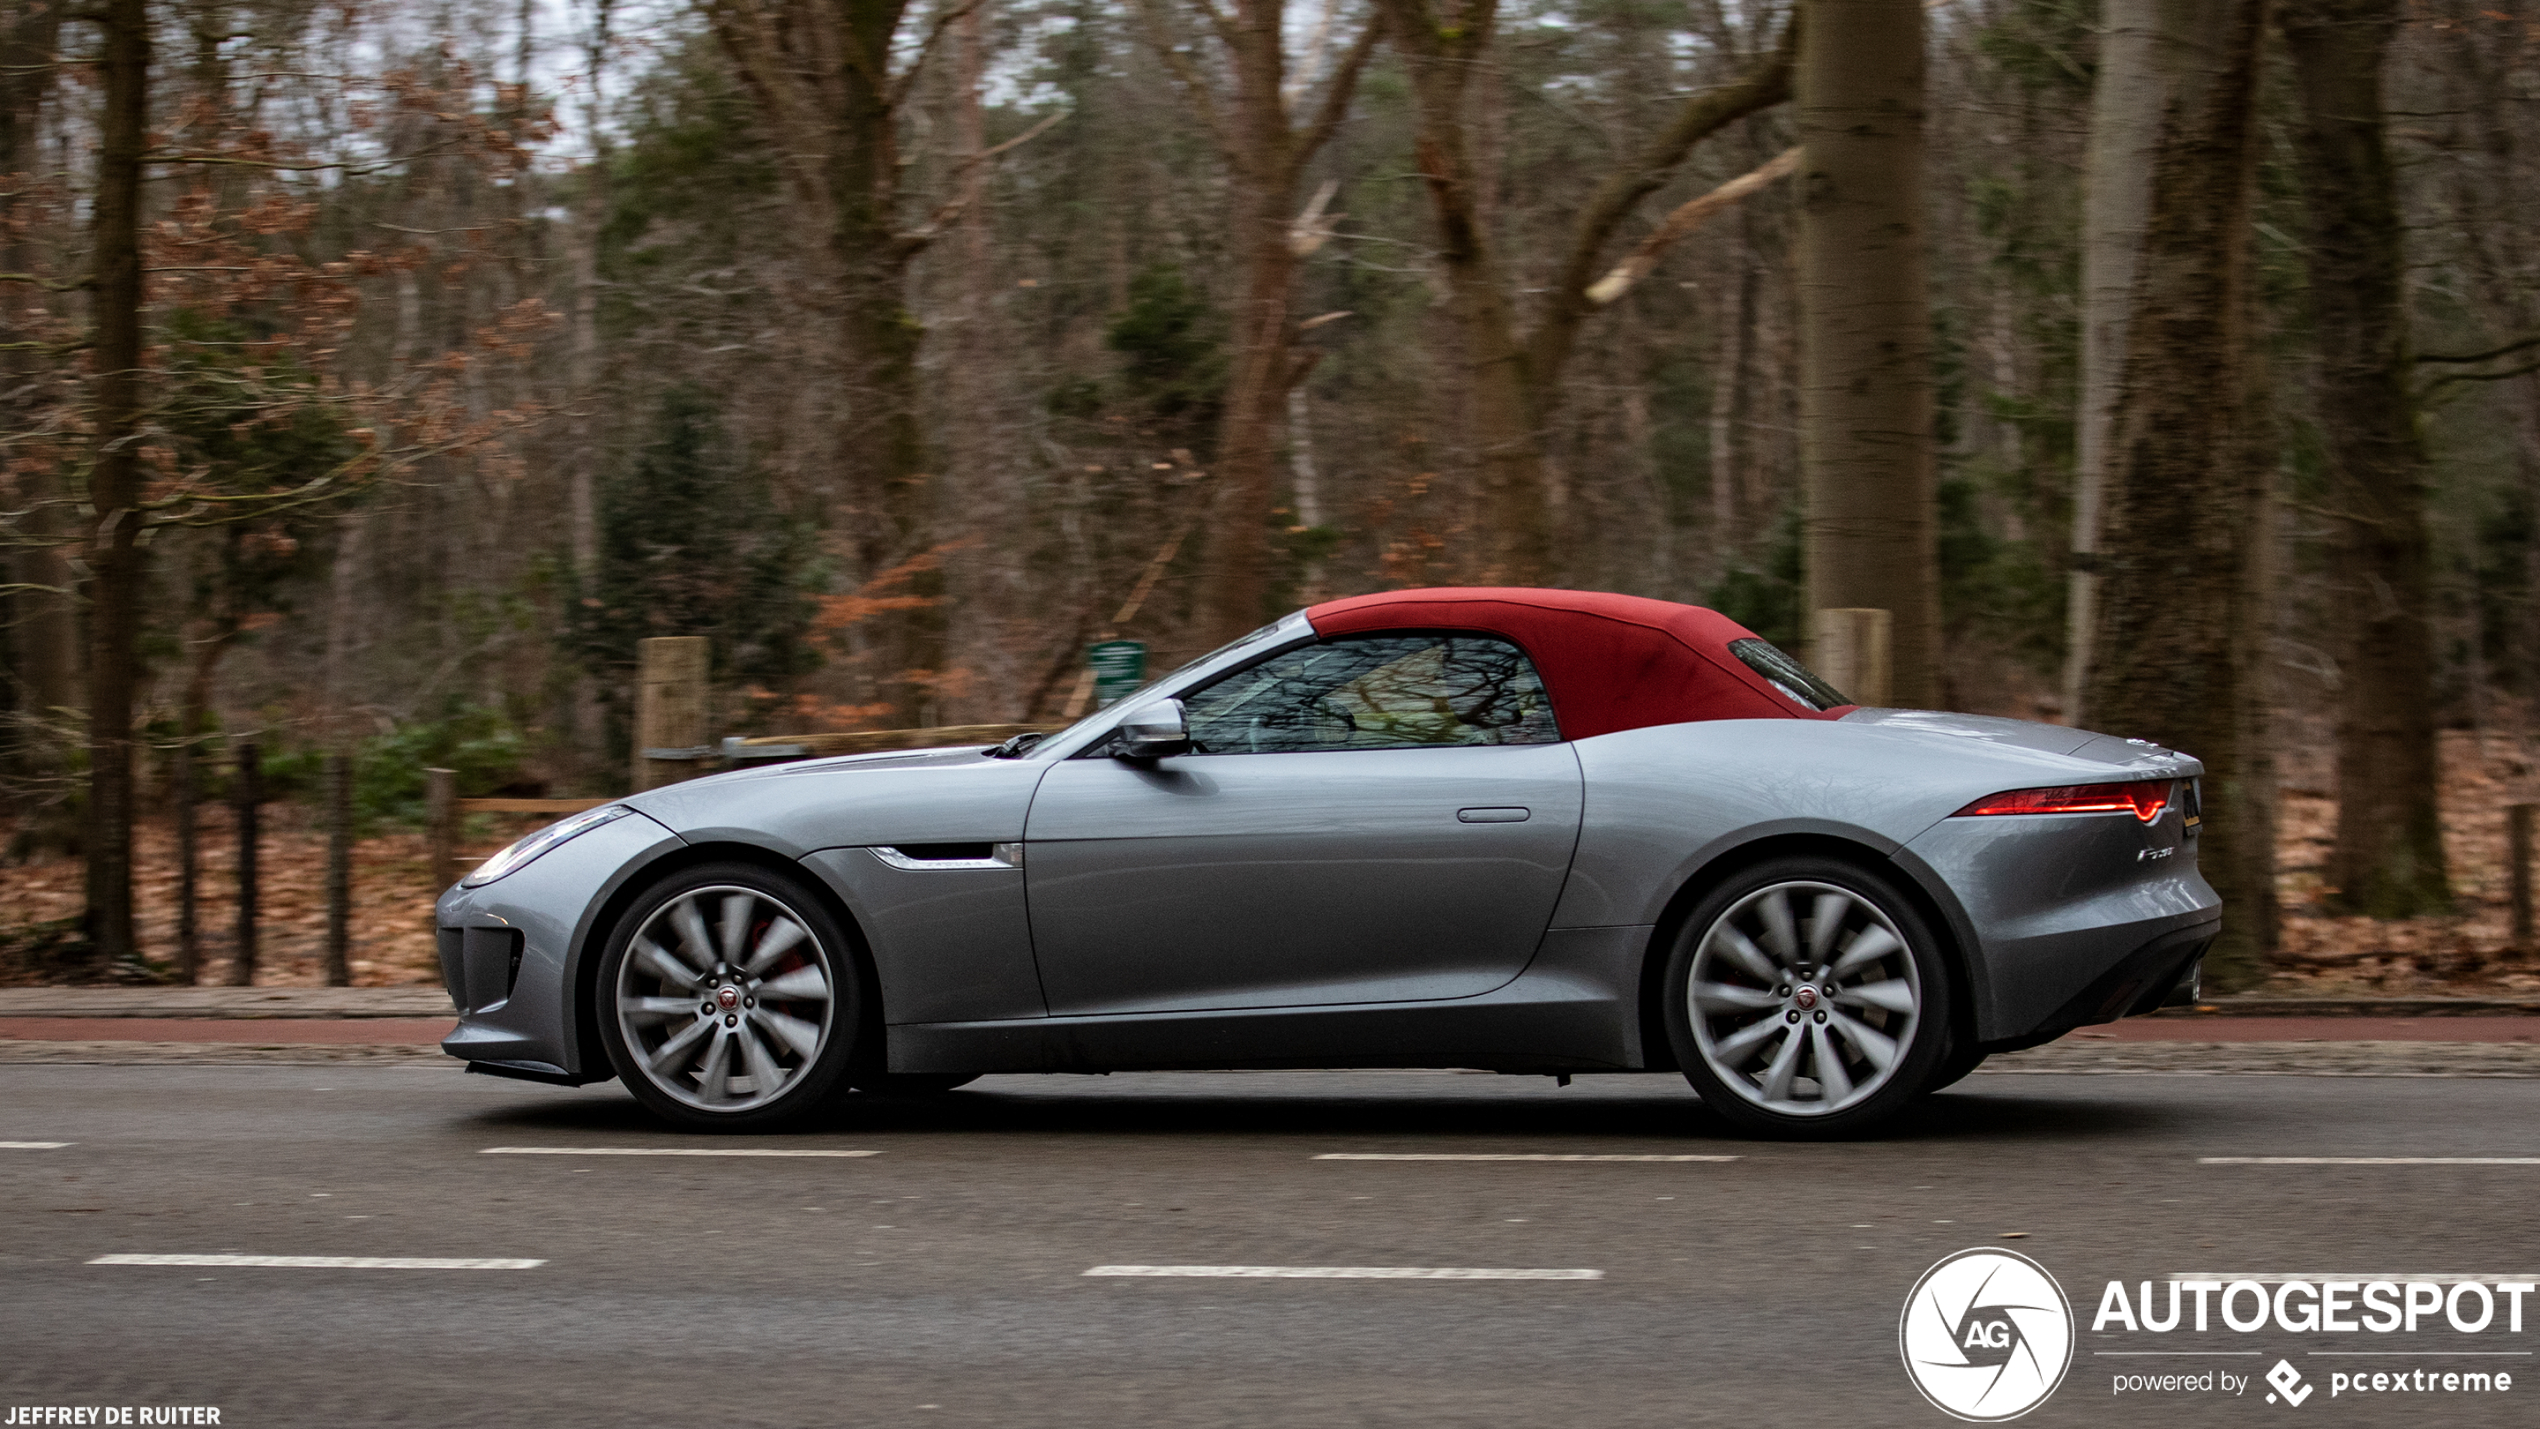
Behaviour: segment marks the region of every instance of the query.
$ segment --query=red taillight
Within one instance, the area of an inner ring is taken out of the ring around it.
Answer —
[[[2172,785],[2169,781],[2145,781],[2029,789],[2005,792],[1983,798],[1957,811],[1957,816],[2128,812],[2147,825],[2159,817],[2169,803]]]

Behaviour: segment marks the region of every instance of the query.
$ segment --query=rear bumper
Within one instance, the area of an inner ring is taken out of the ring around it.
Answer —
[[[2174,1002],[2182,989],[2192,998],[2201,958],[2220,930],[2218,920],[2166,933],[2127,953],[2031,1027],[2014,1036],[1987,1040],[1988,1049],[2005,1051],[2040,1044],[2075,1029],[2145,1013]]]
[[[2157,1007],[2221,930],[2221,900],[2194,867],[2197,842],[2174,806],[2146,826],[2125,813],[1946,819],[1910,844],[1906,856],[1922,862],[1957,899],[1965,921],[1959,931],[1970,962],[1970,1011],[1978,1044],[2005,1049]]]

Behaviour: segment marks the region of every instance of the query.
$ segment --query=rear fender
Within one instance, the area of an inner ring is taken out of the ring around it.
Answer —
[[[1991,995],[1986,972],[1969,951],[1977,946],[1967,912],[1937,872],[1906,848],[1883,849],[1854,829],[1790,828],[1759,831],[1756,837],[1714,850],[1683,879],[1653,930],[1642,967],[1641,990],[1642,1041],[1649,1070],[1676,1070],[1666,1029],[1661,987],[1668,958],[1693,909],[1710,891],[1747,868],[1770,859],[1793,856],[1828,857],[1898,874],[1897,883],[1944,942],[1940,951],[1954,973],[1951,1022],[1963,1035],[1972,1035],[1975,1011]]]

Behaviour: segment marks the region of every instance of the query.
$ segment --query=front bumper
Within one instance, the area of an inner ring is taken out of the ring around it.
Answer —
[[[586,956],[597,957],[592,930],[606,903],[631,877],[663,854],[684,846],[668,829],[640,813],[595,827],[494,883],[472,889],[453,886],[436,903],[437,937],[445,983],[460,1011],[460,1025],[440,1044],[446,1053],[502,1074],[577,1084],[614,1075],[596,1045],[586,1045],[576,993]]]

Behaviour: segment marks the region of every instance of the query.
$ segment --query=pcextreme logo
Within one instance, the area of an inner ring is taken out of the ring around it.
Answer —
[[[1972,1422],[1998,1422],[2018,1418],[2045,1401],[2065,1378],[2074,1354],[2075,1328],[2071,1306],[2054,1277],[2036,1262],[2013,1252],[1972,1247],[1943,1259],[1924,1273],[1907,1297],[1899,1328],[1900,1353],[1910,1380],[1929,1402],[1952,1417]]]

